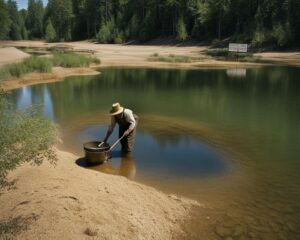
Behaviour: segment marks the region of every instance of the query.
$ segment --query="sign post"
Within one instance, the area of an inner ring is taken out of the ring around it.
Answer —
[[[248,51],[248,44],[233,43],[229,43],[229,52],[233,52],[237,53],[237,61],[239,57],[239,53],[247,53]]]

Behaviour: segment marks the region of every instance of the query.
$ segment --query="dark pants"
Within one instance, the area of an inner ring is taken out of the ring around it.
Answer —
[[[132,152],[135,140],[136,128],[137,127],[135,127],[128,136],[124,137],[121,141],[122,149],[123,152]],[[129,128],[125,127],[121,127],[120,125],[119,130],[119,138],[123,136],[124,132]]]

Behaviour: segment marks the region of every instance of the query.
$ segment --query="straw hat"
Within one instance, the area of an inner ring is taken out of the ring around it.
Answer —
[[[112,105],[112,109],[110,110],[110,114],[111,116],[118,115],[118,114],[122,113],[122,112],[124,108],[122,107],[121,106],[119,103],[115,103]]]

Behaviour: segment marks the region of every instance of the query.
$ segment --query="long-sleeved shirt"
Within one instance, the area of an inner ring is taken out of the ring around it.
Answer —
[[[129,109],[124,109],[123,113],[122,111],[122,117],[121,115],[122,119],[124,117],[126,121],[130,124],[128,130],[131,131],[135,128],[136,124],[136,121],[134,117],[133,112]],[[112,116],[111,119],[111,125],[109,127],[109,131],[113,131],[116,124],[116,121],[114,116]]]

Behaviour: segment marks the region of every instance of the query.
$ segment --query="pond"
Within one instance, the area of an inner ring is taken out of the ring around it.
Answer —
[[[193,222],[186,225],[187,230],[190,234],[186,239],[300,239],[300,232],[298,228],[300,221],[300,150],[300,69],[288,67],[264,67],[252,69],[194,70],[127,68],[102,68],[100,76],[84,77],[73,77],[61,82],[22,88],[13,92],[12,96],[18,108],[33,104],[43,104],[45,115],[59,124],[64,142],[60,148],[73,152],[79,156],[83,157],[82,142],[102,139],[109,123],[108,112],[112,103],[118,101],[138,114],[140,118],[134,153],[129,157],[122,157],[118,147],[113,153],[113,157],[108,163],[92,168],[95,170],[122,175],[139,182],[153,186],[168,193],[174,193],[200,200],[206,207],[194,212]],[[114,135],[110,139],[111,144],[118,137]],[[77,163],[84,166],[83,160],[78,158]]]

